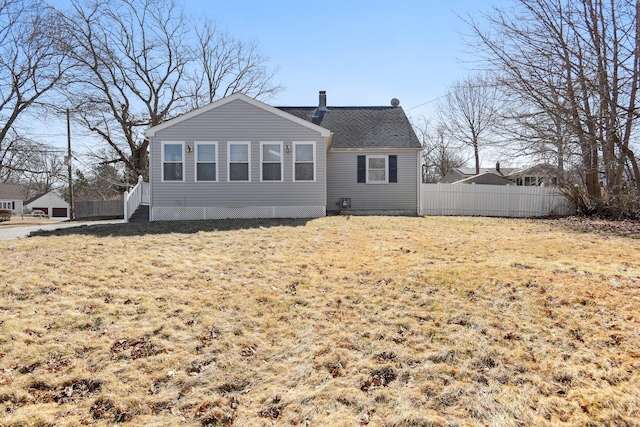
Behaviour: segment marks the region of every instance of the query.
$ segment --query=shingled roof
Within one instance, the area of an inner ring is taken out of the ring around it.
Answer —
[[[421,145],[410,123],[401,107],[329,107],[322,109],[315,107],[275,107],[292,115],[305,120],[329,130],[333,133],[332,148],[340,149],[359,148],[401,148],[422,149]]]
[[[0,199],[9,200],[22,200],[22,197],[19,185],[10,184],[6,184],[0,183]]]

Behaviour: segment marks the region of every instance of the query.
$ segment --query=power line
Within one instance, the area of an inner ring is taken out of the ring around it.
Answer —
[[[441,96],[436,98],[425,102],[423,103],[408,109],[407,111],[410,111],[416,108],[432,103],[441,99],[445,98],[448,95],[443,95]]]
[[[119,186],[123,186],[127,185],[126,183],[121,181],[119,182],[112,181],[112,180],[101,174],[96,172],[93,168],[91,167],[95,165],[84,160],[82,160],[74,155],[72,155],[72,157],[86,168],[92,171],[92,172],[96,177],[105,181],[113,185]]]

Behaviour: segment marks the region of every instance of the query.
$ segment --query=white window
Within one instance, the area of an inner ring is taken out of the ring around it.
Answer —
[[[367,179],[367,183],[388,183],[388,156],[373,155],[369,155],[366,162],[367,170],[366,175]]]
[[[293,142],[294,170],[294,181],[315,181],[316,177],[315,176],[316,169],[315,164],[315,142]]]
[[[282,181],[282,143],[280,142],[275,143],[271,142],[260,142],[261,150],[261,166],[262,170],[261,175],[261,181]]]
[[[162,162],[163,166],[162,177],[162,181],[184,181],[184,166],[183,164],[184,142],[162,142]]]
[[[540,177],[532,176],[525,176],[524,179],[524,185],[527,186],[538,186],[540,185],[542,181]]]
[[[196,181],[217,181],[217,143],[213,142],[195,142],[196,152]]]
[[[250,181],[250,142],[228,142],[228,181]]]

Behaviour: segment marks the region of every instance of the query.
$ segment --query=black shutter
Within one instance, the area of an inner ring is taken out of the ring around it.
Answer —
[[[390,155],[389,158],[389,182],[392,183],[397,183],[397,155]]]
[[[360,183],[365,183],[366,181],[366,156],[362,155],[358,155],[357,158],[357,182]]]

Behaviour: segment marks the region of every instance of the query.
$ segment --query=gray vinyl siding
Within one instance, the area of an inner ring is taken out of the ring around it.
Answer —
[[[340,198],[351,198],[351,211],[399,211],[404,210],[417,212],[417,199],[418,177],[417,152],[387,152],[383,154],[397,155],[398,162],[397,175],[397,183],[377,184],[357,183],[357,155],[379,155],[384,153],[359,151],[349,152],[329,152],[328,154],[327,177],[327,211],[335,211],[339,209],[337,204]]]
[[[231,207],[254,206],[322,206],[326,205],[325,182],[326,149],[324,137],[315,131],[242,101],[236,100],[157,132],[151,140],[150,162],[151,176],[151,206],[218,206]],[[293,142],[316,142],[316,182],[293,182]],[[227,142],[250,142],[250,182],[227,182],[228,159],[227,151]],[[282,165],[283,182],[261,182],[260,146],[261,142],[283,142]],[[196,182],[195,178],[195,142],[217,142],[217,182]],[[184,142],[185,148],[183,155],[184,182],[162,182],[162,141],[167,142]],[[292,150],[287,154],[283,148],[288,144]],[[194,147],[191,153],[186,152],[186,145]]]

